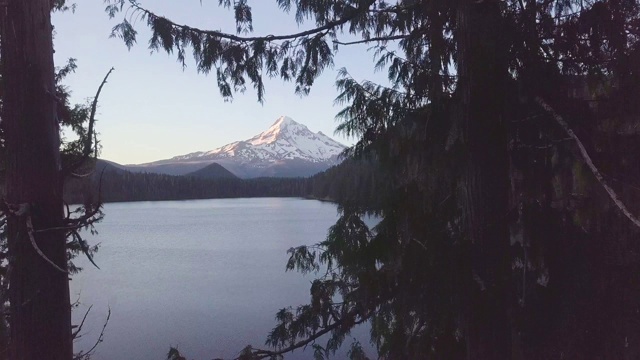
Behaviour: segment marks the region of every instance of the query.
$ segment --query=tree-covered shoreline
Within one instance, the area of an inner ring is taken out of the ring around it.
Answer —
[[[313,176],[305,178],[255,178],[251,179],[229,178],[206,178],[184,175],[170,175],[153,173],[132,172],[105,165],[103,172],[100,166],[93,170],[90,177],[69,180],[65,185],[65,202],[79,204],[90,203],[98,200],[104,203],[114,202],[183,200],[231,198],[272,197],[296,197],[323,200],[332,202],[345,201],[356,196],[365,196],[364,191],[372,189],[372,168],[367,165],[349,161]]]

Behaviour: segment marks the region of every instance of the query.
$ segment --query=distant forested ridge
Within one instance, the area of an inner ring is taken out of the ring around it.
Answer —
[[[226,198],[265,197],[303,197],[345,202],[354,202],[359,199],[373,199],[375,182],[379,179],[376,175],[376,168],[372,162],[349,160],[311,177],[301,178],[265,178],[243,179],[232,176],[221,166],[214,164],[207,167],[215,167],[215,172],[207,171],[180,176],[152,173],[136,173],[121,169],[107,162],[99,160],[90,176],[68,182],[65,188],[65,200],[69,203],[84,203],[96,201],[109,202],[179,200]]]
[[[216,163],[211,163],[213,164],[208,165],[203,168],[196,171],[190,172],[184,176],[189,176],[204,179],[219,179],[223,178],[232,179],[238,179],[238,177],[221,165]]]

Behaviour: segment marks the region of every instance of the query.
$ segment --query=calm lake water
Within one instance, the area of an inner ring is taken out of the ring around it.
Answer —
[[[78,324],[89,305],[94,305],[82,331],[83,336],[75,342],[75,351],[86,350],[95,342],[110,307],[112,312],[103,343],[99,345],[93,360],[119,359],[163,360],[170,346],[176,346],[189,359],[234,358],[241,349],[249,344],[262,348],[268,332],[275,326],[274,315],[280,308],[308,303],[311,275],[304,276],[295,272],[285,272],[286,250],[293,246],[316,243],[325,239],[328,228],[337,220],[336,205],[317,201],[285,198],[263,198],[259,199],[227,199],[184,201],[117,203],[105,205],[106,218],[96,226],[100,234],[89,238],[91,243],[101,242],[101,247],[95,259],[101,270],[92,267],[83,257],[76,262],[86,269],[74,277],[70,284],[72,301],[79,297],[81,304],[73,313],[74,324]],[[368,348],[368,330],[361,328],[351,334]],[[311,359],[310,349],[305,353],[297,352],[284,359]],[[347,338],[345,345],[353,341]]]

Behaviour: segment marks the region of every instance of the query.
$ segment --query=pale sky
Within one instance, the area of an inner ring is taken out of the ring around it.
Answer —
[[[386,73],[374,73],[373,53],[364,45],[342,47],[334,60],[335,66],[322,74],[308,96],[300,97],[294,93],[294,84],[275,79],[266,80],[266,100],[264,105],[259,104],[252,86],[243,94],[237,94],[232,102],[224,102],[218,91],[214,76],[198,75],[192,60],[184,72],[173,55],[168,55],[164,52],[152,54],[147,47],[148,31],[143,23],[137,24],[138,44],[128,51],[121,39],[109,39],[110,29],[121,20],[123,13],[111,21],[105,12],[103,0],[83,0],[77,2],[76,13],[54,13],[56,65],[61,65],[70,57],[77,58],[78,70],[63,82],[73,91],[72,102],[82,102],[93,96],[106,72],[113,66],[115,70],[103,90],[99,103],[97,130],[103,147],[101,157],[123,164],[135,164],[164,159],[197,151],[210,150],[234,141],[246,139],[265,130],[282,114],[308,126],[314,132],[321,131],[346,144],[350,144],[354,141],[334,134],[337,124],[334,117],[341,108],[332,104],[338,92],[334,85],[338,69],[345,66],[355,78],[384,82]],[[177,22],[203,28],[234,32],[233,13],[217,6],[218,0],[184,0],[147,0],[142,5]],[[273,0],[252,1],[255,35],[290,33],[298,29],[293,15],[280,12]],[[299,26],[304,29],[312,27],[310,23]]]

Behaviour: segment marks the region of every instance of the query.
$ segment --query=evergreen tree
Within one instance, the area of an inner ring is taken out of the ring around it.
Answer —
[[[336,351],[354,325],[370,321],[374,341],[382,357],[393,359],[432,358],[436,359],[580,358],[636,356],[628,342],[640,341],[637,315],[624,321],[635,307],[629,297],[640,292],[631,275],[639,262],[622,254],[637,252],[638,221],[631,188],[639,180],[637,162],[627,155],[638,151],[638,102],[640,38],[639,3],[635,0],[574,1],[570,0],[405,0],[391,3],[381,0],[275,1],[284,11],[294,11],[299,23],[310,18],[316,27],[290,35],[250,36],[252,11],[247,0],[219,2],[235,11],[236,35],[179,25],[132,0],[116,0],[106,8],[113,17],[127,5],[131,16],[141,17],[151,29],[150,49],[174,52],[182,62],[191,49],[199,72],[215,72],[222,96],[228,97],[252,84],[261,102],[264,94],[263,74],[294,81],[296,93],[307,93],[316,77],[332,63],[334,52],[342,46],[366,43],[375,47],[379,69],[387,69],[392,88],[353,80],[345,69],[341,72],[339,101],[346,105],[339,130],[360,139],[347,155],[373,162],[382,176],[373,181],[371,196],[343,202],[340,218],[321,245],[292,249],[288,269],[323,272],[311,287],[311,304],[277,313],[277,325],[266,340],[271,350],[245,349],[241,358],[273,358],[311,343],[318,359]],[[127,19],[112,29],[130,47],[136,42],[136,31]],[[370,230],[362,218],[369,213],[382,216],[380,223]],[[618,306],[605,305],[608,292],[619,295]],[[339,40],[344,32],[361,38],[348,43]],[[323,346],[314,342],[324,334],[330,338]],[[588,319],[598,311],[606,313],[591,323]],[[397,42],[398,51],[390,50],[389,42]],[[622,331],[613,319],[623,321]]]
[[[92,224],[101,218],[100,204],[90,204],[78,209],[75,218],[62,201],[62,188],[65,178],[79,175],[75,172],[87,165],[97,146],[93,129],[97,97],[91,105],[77,105],[71,109],[68,90],[59,83],[66,75],[76,70],[73,58],[63,67],[55,69],[53,65],[52,29],[49,12],[73,9],[64,0],[48,1],[29,1],[10,1],[2,4],[0,15],[0,58],[2,65],[0,76],[1,89],[0,94],[1,117],[0,152],[2,163],[3,198],[1,208],[2,221],[0,235],[3,259],[8,260],[0,272],[3,313],[9,321],[9,334],[5,333],[7,323],[3,317],[1,340],[3,358],[18,359],[72,359],[72,339],[78,333],[72,333],[69,294],[69,274],[80,270],[69,261],[82,251],[90,258],[96,248],[88,245],[78,232],[81,228],[92,228]],[[77,141],[61,144],[60,127],[70,127],[79,136]]]
[[[66,261],[66,240],[62,231],[36,233],[34,229],[42,229],[63,227],[62,180],[59,171],[61,163],[55,92],[50,1],[9,1],[3,19],[2,52],[4,93],[2,125],[5,134],[6,198],[9,261],[11,265],[9,294],[11,323],[10,348],[9,357],[13,359],[39,359],[44,357],[67,360],[72,358],[71,324],[68,277]]]

